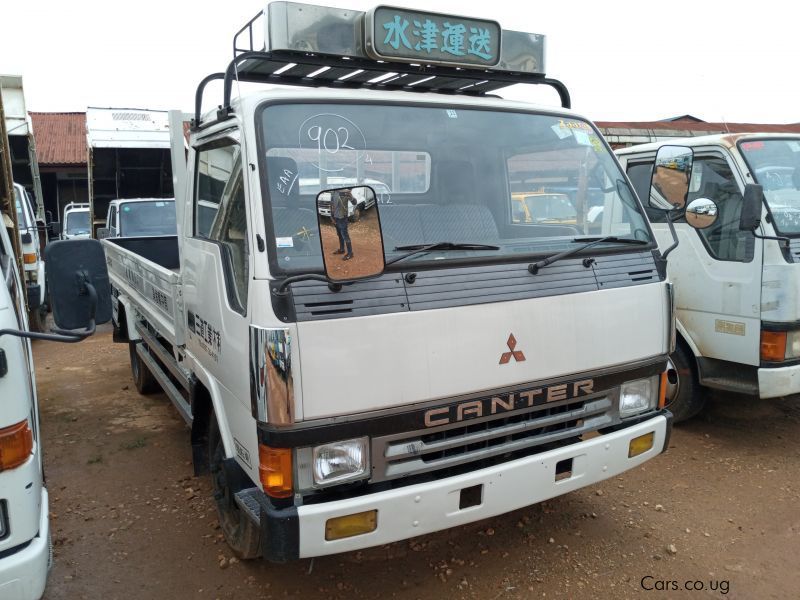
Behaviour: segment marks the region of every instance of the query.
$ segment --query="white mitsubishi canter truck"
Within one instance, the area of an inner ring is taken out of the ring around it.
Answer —
[[[179,236],[103,239],[113,290],[115,340],[129,344],[133,376],[140,392],[163,388],[190,426],[196,472],[210,471],[221,524],[228,543],[239,556],[283,561],[375,546],[487,518],[569,492],[619,474],[657,456],[668,444],[672,415],[662,407],[667,359],[673,343],[672,292],[648,221],[615,158],[593,124],[568,110],[570,97],[562,83],[545,77],[543,36],[504,30],[492,21],[381,7],[367,13],[274,1],[236,36],[236,54],[226,73],[209,76],[200,84],[186,165],[180,113],[170,118]],[[515,218],[514,194],[556,191],[572,201],[576,216],[571,223],[523,222]],[[564,108],[542,107],[499,99],[497,90],[515,83],[553,86]],[[205,117],[200,110],[206,83],[223,80],[222,108]],[[360,196],[379,199],[356,223],[348,223],[346,206]],[[233,100],[236,81],[276,84]],[[586,217],[600,203],[603,218]]]
[[[658,165],[657,153],[669,151],[678,158],[674,164],[690,168],[664,170],[683,173],[688,182],[688,194],[673,213],[654,211],[650,214],[655,232],[663,248],[671,243],[668,218],[672,220],[681,243],[668,257],[668,276],[675,286],[678,336],[667,400],[678,422],[700,412],[707,398],[703,388],[731,391],[768,399],[800,393],[800,204],[800,136],[780,134],[741,134],[704,136],[634,146],[616,151],[642,201],[647,201],[654,162]]]

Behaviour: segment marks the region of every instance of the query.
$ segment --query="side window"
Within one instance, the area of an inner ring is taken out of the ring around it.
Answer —
[[[722,156],[695,156],[688,197],[688,202],[701,197],[714,200],[719,209],[717,222],[709,228],[698,231],[710,255],[718,260],[748,262],[753,259],[754,239],[751,233],[739,231],[739,221],[742,204],[742,198],[739,186],[727,161]]]
[[[194,237],[208,238],[219,209],[223,194],[231,179],[234,165],[239,155],[239,145],[234,142],[230,138],[226,137],[201,146],[197,153],[196,174],[197,180],[194,213]]]
[[[228,271],[226,281],[228,288],[228,296],[233,306],[243,313],[247,305],[249,270],[249,257],[248,234],[243,178],[239,161],[231,185],[224,193],[221,200],[220,207],[208,236],[209,240],[218,241],[223,248],[223,260],[227,260]]]
[[[200,147],[197,153],[197,180],[194,213],[194,237],[218,243],[222,250],[223,267],[225,272],[226,290],[231,307],[243,314],[247,305],[249,273],[249,251],[245,199],[239,147],[229,136]]]
[[[653,163],[651,162],[638,163],[629,163],[627,167],[627,174],[637,195],[642,203],[649,219],[651,223],[662,223],[666,222],[666,215],[664,211],[650,208],[649,204],[650,184],[652,175]]]
[[[109,221],[107,225],[110,231],[110,235],[114,237],[116,236],[117,224],[116,211],[116,207],[112,206],[109,211],[109,217],[108,221]]]

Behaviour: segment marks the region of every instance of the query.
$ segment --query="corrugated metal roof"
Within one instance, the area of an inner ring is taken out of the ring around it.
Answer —
[[[664,130],[684,132],[684,135],[693,132],[722,133],[800,133],[800,124],[764,124],[742,123],[722,123],[700,122],[688,120],[678,120],[674,121],[626,122],[616,122],[596,121],[595,124],[605,133],[612,129],[614,134],[621,130],[626,130],[625,133],[646,130]]]
[[[61,165],[87,165],[86,114],[81,112],[67,113],[50,113],[30,112],[37,149],[37,157],[40,166]]]

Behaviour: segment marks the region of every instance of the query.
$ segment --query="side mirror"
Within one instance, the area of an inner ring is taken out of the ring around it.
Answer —
[[[97,239],[102,239],[110,237],[110,228],[104,227],[97,229]]]
[[[90,239],[55,241],[46,246],[45,257],[47,268],[47,286],[50,291],[50,300],[55,324],[60,329],[72,330],[90,327],[93,321],[97,324],[107,323],[111,318],[111,291],[104,251],[99,241]]]
[[[45,223],[48,225],[52,223],[53,222],[53,218],[52,211],[46,210],[45,213]]]
[[[651,178],[649,201],[649,206],[655,209],[667,211],[683,208],[686,204],[693,161],[693,150],[689,147],[664,145],[660,147],[657,153]]]
[[[748,183],[745,187],[743,195],[742,206],[740,217],[739,229],[743,231],[754,231],[759,227],[762,213],[763,191],[763,186],[758,184]]]
[[[718,220],[718,206],[713,200],[706,198],[698,198],[691,201],[687,207],[685,213],[686,222],[692,227],[696,229],[705,229],[713,225]]]
[[[32,235],[30,232],[26,232],[21,234],[21,242],[24,244],[28,244],[32,243],[33,240]]]
[[[51,221],[49,225],[51,234],[53,236],[59,236],[62,232],[62,226],[61,222],[57,221]]]
[[[336,282],[363,279],[382,274],[385,268],[383,240],[375,192],[370,186],[356,186],[348,188],[340,188],[325,190],[317,194],[317,215],[326,276],[332,281]],[[354,223],[349,222],[348,217],[351,210],[347,205],[357,206],[363,197],[365,206],[371,207],[362,212],[358,221]]]

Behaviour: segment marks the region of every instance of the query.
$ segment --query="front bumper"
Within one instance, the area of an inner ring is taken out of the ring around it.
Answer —
[[[791,366],[762,368],[758,368],[758,381],[759,397],[763,399],[782,397],[800,393],[800,364]]]
[[[5,598],[17,600],[38,600],[43,595],[51,560],[50,548],[49,511],[49,502],[47,489],[42,488],[41,507],[39,519],[39,530],[37,535],[27,543],[19,547],[0,554],[0,598]]]
[[[274,562],[346,552],[389,543],[481,520],[537,503],[613,477],[654,457],[666,448],[671,430],[671,414],[666,410],[642,422],[582,442],[457,476],[346,499],[280,510],[262,508],[261,521],[264,557]],[[377,528],[370,533],[332,541],[325,540],[326,523],[328,519],[372,510],[378,510]],[[654,431],[654,441],[651,449],[633,458],[628,457],[630,440]],[[460,490],[482,485],[482,495],[480,504],[459,510]],[[556,480],[556,464],[573,459],[570,477]]]

